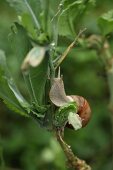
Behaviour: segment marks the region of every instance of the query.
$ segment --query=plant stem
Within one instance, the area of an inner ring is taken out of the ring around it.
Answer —
[[[49,0],[46,0],[45,3],[46,3],[45,8],[45,32],[46,30],[48,34],[48,26],[49,14],[49,8],[50,4]]]
[[[32,17],[37,28],[40,29],[40,25],[37,19],[37,18],[34,13],[32,9],[27,1],[28,0],[24,0],[25,3]]]
[[[85,161],[80,159],[76,156],[74,154],[72,151],[71,147],[64,142],[61,136],[61,132],[57,131],[56,134],[57,139],[62,148],[64,152],[66,157],[67,157],[67,162],[69,167],[75,170],[91,170],[91,167],[88,165],[87,165]]]
[[[62,7],[60,6],[63,6],[64,0],[61,0],[58,6],[58,10],[55,14],[51,20],[51,23],[53,23],[53,37],[55,45],[56,46],[57,46],[58,40],[58,25],[60,14],[62,11]]]
[[[82,33],[87,29],[85,27],[82,31],[81,29],[80,31],[75,39],[68,47],[61,56],[57,62],[55,66],[55,68],[56,70],[58,66],[59,68],[59,66],[66,57],[75,44],[78,40],[78,39]]]
[[[89,39],[90,41],[90,47],[93,47],[94,44],[94,47],[96,43],[97,47],[98,48],[96,48],[98,56],[102,58],[101,59],[104,65],[107,77],[107,82],[108,84],[110,97],[109,102],[108,109],[109,109],[111,113],[110,117],[112,129],[112,136],[113,134],[113,56],[111,51],[109,42],[107,41],[106,37],[101,37],[93,35],[94,36]],[[98,44],[99,42],[101,46],[98,46]],[[112,148],[113,150],[113,146],[112,144]],[[113,144],[113,139],[112,142]]]
[[[105,42],[103,45],[103,54],[102,52],[103,58],[104,56],[107,62],[106,61],[105,65],[107,76],[108,83],[110,96],[109,102],[109,106],[108,107],[111,113],[110,117],[111,116],[112,135],[113,135],[113,56],[111,52],[109,43],[106,41]],[[113,138],[112,140],[112,150],[113,148]]]
[[[51,86],[53,81],[53,80],[55,77],[55,69],[53,64],[52,55],[52,51],[48,54],[50,54],[49,57],[49,62],[50,72],[50,76]]]

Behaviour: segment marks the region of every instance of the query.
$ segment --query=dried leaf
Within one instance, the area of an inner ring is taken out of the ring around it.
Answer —
[[[37,47],[33,47],[29,53],[28,53],[23,62],[21,68],[24,72],[25,71],[30,67],[28,66],[37,67],[39,64],[40,66],[40,64],[42,61],[44,57],[46,50],[46,48],[45,47],[35,46]]]

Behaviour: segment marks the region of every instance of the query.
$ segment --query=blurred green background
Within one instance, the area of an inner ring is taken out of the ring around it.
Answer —
[[[69,145],[71,145],[74,152],[77,156],[87,161],[91,165],[93,170],[112,170],[113,163],[112,156],[112,135],[111,114],[108,110],[109,96],[109,92],[105,70],[100,58],[99,58],[94,50],[87,50],[73,49],[72,51],[63,63],[61,70],[64,77],[65,86],[67,94],[76,94],[84,96],[90,102],[92,110],[92,118],[88,126],[76,132],[72,130],[66,129],[65,132],[65,139]],[[0,99],[0,158],[1,170],[4,164],[7,169],[34,170],[67,170],[65,163],[65,158],[63,153],[60,147],[57,142],[54,138],[54,135],[40,128],[38,124],[34,120],[25,118],[18,115],[8,110]],[[14,69],[16,66],[15,60],[12,60],[11,57],[12,53],[10,44],[8,40],[8,36],[10,32],[10,28],[13,22],[17,20],[15,11],[4,0],[0,0],[0,49],[3,49],[8,57],[8,61],[10,66]],[[92,34],[94,33],[99,34],[99,30],[97,24],[97,19],[100,15],[109,10],[113,8],[113,1],[109,0],[98,0],[95,7],[84,17],[82,23],[87,29],[87,34]]]

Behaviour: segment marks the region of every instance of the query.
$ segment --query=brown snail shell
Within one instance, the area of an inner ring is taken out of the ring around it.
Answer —
[[[77,113],[80,117],[82,120],[82,127],[86,126],[88,123],[91,117],[91,110],[89,104],[87,100],[81,96],[75,95],[70,95],[72,96],[68,96],[73,99],[73,102],[74,100],[77,104],[78,108],[78,112]],[[71,127],[68,123],[66,126],[71,128]]]

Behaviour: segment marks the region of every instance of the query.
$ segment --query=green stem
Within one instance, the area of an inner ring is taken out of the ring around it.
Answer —
[[[53,64],[52,55],[53,57],[52,52],[53,51],[50,52],[49,61],[50,72],[50,76],[51,86],[53,81],[53,80],[55,77],[55,69]]]
[[[52,60],[53,54],[53,49],[50,49],[50,51],[48,55],[49,55],[49,61],[50,75],[50,85],[52,86],[54,78],[55,78],[55,69],[53,63],[53,58]],[[46,115],[46,120],[48,116],[49,120],[48,118],[49,122],[49,128],[51,129],[53,125],[52,119],[53,117],[54,112],[55,108],[54,110],[54,105],[52,103],[51,101],[50,113],[49,110]]]
[[[24,0],[25,3],[32,17],[37,28],[40,30],[40,25],[37,19],[37,18],[34,13],[32,9],[27,1],[28,0]]]
[[[49,32],[48,31],[48,26],[49,14],[49,7],[50,3],[49,0],[46,0],[45,3],[45,31]]]
[[[55,14],[51,20],[51,23],[53,23],[53,37],[55,45],[56,46],[57,46],[58,40],[58,26],[60,15],[62,11],[61,3],[63,6],[64,0],[61,0],[58,6],[58,10]]]
[[[36,103],[38,103],[35,93],[32,83],[31,77],[29,72],[29,76],[28,74],[29,78],[29,81],[31,88],[33,96],[34,99]]]

